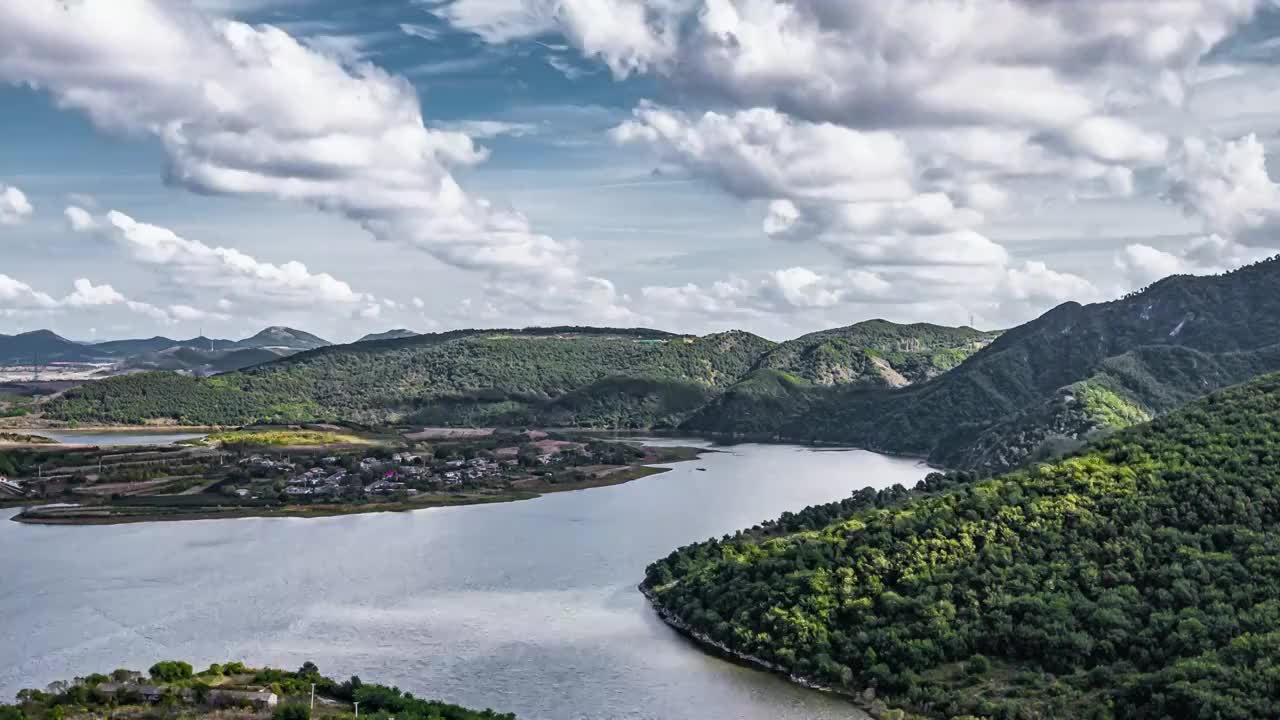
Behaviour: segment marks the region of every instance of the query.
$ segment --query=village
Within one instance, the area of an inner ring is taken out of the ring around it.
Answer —
[[[83,524],[255,516],[313,516],[524,500],[546,493],[616,484],[664,471],[654,465],[697,457],[697,449],[647,446],[637,442],[534,430],[456,429],[362,432],[270,426],[216,432],[181,444],[119,447],[20,443],[0,444],[0,504],[26,506],[14,519],[22,523]]]
[[[429,448],[387,454],[376,449],[316,457],[312,454],[258,452],[241,459],[238,464],[248,476],[243,481],[227,485],[228,491],[238,497],[250,499],[280,495],[292,502],[347,500],[361,498],[382,498],[400,495],[412,497],[424,492],[470,489],[516,482],[529,477],[554,478],[556,471],[587,466],[596,462],[601,452],[585,443],[537,437],[535,441],[526,434],[513,439],[526,440],[524,444],[487,449],[489,442],[477,447],[465,441],[448,443],[433,450]],[[617,448],[611,448],[608,454],[616,456]]]

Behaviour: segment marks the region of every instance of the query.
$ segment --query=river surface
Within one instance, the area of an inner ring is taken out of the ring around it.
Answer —
[[[75,444],[105,446],[170,445],[187,440],[203,437],[208,433],[177,433],[169,431],[66,431],[37,429],[25,432],[46,437],[64,444]]]
[[[864,717],[847,702],[708,656],[659,621],[636,588],[648,563],[681,545],[719,535],[868,486],[912,485],[928,471],[922,464],[865,452],[820,450],[778,445],[740,445],[674,466],[672,471],[619,486],[556,494],[516,503],[315,519],[237,519],[75,527],[26,525],[0,520],[0,697],[11,697],[19,688],[123,666],[144,669],[158,659],[186,659],[200,666],[233,659],[294,669],[309,659],[334,678],[352,674],[464,705],[515,712],[524,720],[618,719],[673,720],[827,720]]]

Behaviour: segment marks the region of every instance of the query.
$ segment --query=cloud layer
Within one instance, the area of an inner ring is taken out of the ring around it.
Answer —
[[[344,242],[340,230],[306,246],[218,247],[78,200],[64,211],[65,226],[111,240],[121,256],[155,272],[154,307],[88,280],[65,297],[45,296],[9,277],[9,294],[31,308],[113,307],[197,318],[203,306],[239,316],[250,306],[303,319],[313,309],[363,325],[414,320],[461,325],[584,322],[707,328],[739,323],[779,331],[852,322],[867,316],[1016,324],[1060,301],[1104,299],[1176,272],[1218,272],[1275,252],[1280,190],[1267,173],[1266,152],[1280,121],[1269,121],[1276,56],[1265,31],[1274,14],[1248,25],[1267,0],[1179,0],[1175,2],[1028,0],[453,0],[417,3],[357,30],[307,15],[305,4],[272,9],[278,28],[208,14],[246,12],[251,3],[173,3],[162,0],[13,0],[0,6],[0,82],[32,87],[108,134],[142,138],[162,151],[168,183],[199,193],[299,201],[355,223],[377,239],[422,250],[422,265],[395,282],[425,282],[394,301],[370,268],[406,257],[398,249],[335,277],[306,267],[331,267],[329,242]],[[21,190],[0,185],[0,221],[28,252],[44,243],[41,220]],[[475,98],[492,88],[508,88],[507,110],[476,114]],[[517,198],[556,239],[517,211],[488,201],[464,187]],[[49,190],[21,167],[10,173],[44,204]],[[463,88],[456,73],[482,64],[496,76]],[[118,197],[103,205],[145,214],[147,205]],[[484,141],[512,156],[490,163]]]
[[[306,309],[349,315],[376,307],[379,301],[373,295],[353,290],[349,284],[326,273],[313,273],[302,263],[293,261],[277,265],[262,261],[237,249],[209,246],[199,241],[185,238],[167,228],[141,222],[114,209],[99,218],[77,206],[69,206],[64,213],[74,231],[99,233],[114,241],[138,261],[155,268],[159,275],[189,292],[198,290],[218,295],[224,306],[239,306],[245,311],[259,314],[272,311]]]
[[[408,243],[453,266],[493,272],[544,272],[573,266],[574,258],[568,247],[532,229],[525,216],[466,193],[456,180],[452,170],[483,162],[487,153],[463,133],[426,127],[414,88],[370,63],[349,62],[307,46],[274,26],[254,26],[184,10],[179,4],[145,0],[58,3],[47,0],[12,0],[0,8],[0,80],[34,86],[51,92],[62,106],[84,111],[98,127],[114,132],[150,134],[161,140],[169,162],[168,181],[205,194],[260,195],[303,201],[345,215],[383,240]]]
[[[70,311],[84,312],[107,307],[120,307],[159,323],[170,324],[179,321],[214,319],[227,319],[225,315],[207,312],[185,305],[177,304],[163,307],[127,298],[109,284],[95,285],[87,277],[74,280],[72,292],[61,298],[56,298],[8,275],[0,273],[0,317],[28,317],[45,316]]]

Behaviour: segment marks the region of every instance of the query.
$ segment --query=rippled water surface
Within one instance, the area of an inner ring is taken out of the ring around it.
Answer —
[[[857,488],[912,484],[928,471],[921,464],[860,451],[834,451],[775,445],[740,445],[676,466],[669,472],[620,486],[551,495],[528,502],[319,519],[244,519],[85,527],[43,527],[0,521],[0,689],[6,698],[22,687],[121,666],[144,668],[157,659],[187,659],[199,664],[235,659],[294,668],[310,658],[333,677],[354,674],[460,704],[511,711],[526,719],[601,718],[811,720],[860,717],[847,703],[705,655],[657,620],[635,587],[648,563],[682,544],[724,534],[791,510],[844,497]]]

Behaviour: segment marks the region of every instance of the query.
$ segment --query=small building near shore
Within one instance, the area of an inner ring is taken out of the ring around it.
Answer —
[[[131,697],[150,703],[158,703],[165,696],[165,689],[159,686],[145,684],[125,683],[101,683],[95,687],[94,691],[102,695],[113,698],[119,701],[127,702]]]
[[[279,700],[275,693],[267,691],[216,689],[209,691],[208,702],[210,706],[249,706],[259,710],[275,708],[278,704]]]

